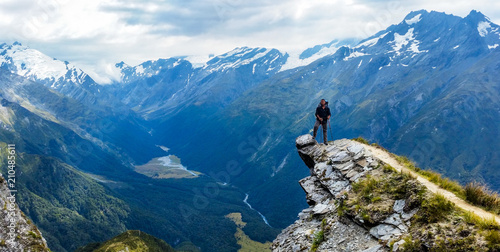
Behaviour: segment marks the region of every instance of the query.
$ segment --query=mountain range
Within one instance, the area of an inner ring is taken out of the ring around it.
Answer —
[[[186,57],[160,59],[130,66],[123,62],[115,64],[122,78],[111,85],[100,85],[74,64],[55,59],[18,43],[0,45],[0,142],[16,144],[23,161],[20,198],[20,207],[38,226],[53,251],[71,251],[90,242],[101,242],[130,229],[137,229],[150,233],[174,246],[188,241],[206,251],[233,251],[238,248],[234,234],[236,225],[223,216],[239,211],[247,224],[243,230],[250,238],[260,242],[272,241],[279,231],[293,222],[300,211],[305,208],[304,195],[297,181],[308,174],[295,152],[294,137],[311,131],[314,121],[313,111],[321,98],[327,99],[333,115],[331,122],[332,138],[350,138],[361,136],[384,146],[393,152],[408,156],[421,167],[433,169],[461,182],[480,181],[499,191],[500,83],[496,78],[500,67],[500,28],[479,12],[473,11],[464,18],[438,12],[421,10],[410,13],[400,22],[361,41],[337,40],[310,48],[296,56],[275,49],[240,47],[224,54],[212,57],[203,65],[192,64]],[[165,149],[182,160],[182,165],[201,174],[195,179],[155,179],[136,173],[134,168],[166,154]],[[95,235],[85,235],[85,228],[97,226]],[[206,233],[207,230],[221,230],[218,234]]]

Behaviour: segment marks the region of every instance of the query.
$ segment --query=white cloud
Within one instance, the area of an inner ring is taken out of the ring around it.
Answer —
[[[70,61],[93,73],[97,76],[106,73],[102,68],[123,60],[129,64],[135,65],[147,60],[181,55],[220,54],[239,46],[264,47],[272,47],[287,51],[297,51],[335,39],[368,37],[392,24],[401,22],[410,11],[423,9],[440,11],[465,17],[472,9],[479,10],[491,18],[494,23],[500,23],[500,3],[489,0],[448,0],[444,1],[426,0],[395,1],[367,0],[277,0],[273,1],[213,0],[202,1],[186,0],[48,0],[1,0],[0,5],[0,39],[9,43],[17,40],[51,56]],[[111,72],[102,80],[117,78]]]

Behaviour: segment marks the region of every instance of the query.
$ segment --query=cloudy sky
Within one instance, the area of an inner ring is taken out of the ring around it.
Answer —
[[[390,25],[401,21],[410,11],[423,9],[440,11],[464,17],[473,9],[480,11],[496,23],[500,23],[500,1],[490,0],[417,0],[395,1],[373,0],[259,0],[250,1],[236,0],[36,0],[0,0],[0,36],[3,42],[11,43],[17,41],[62,60],[67,60],[84,69],[101,82],[105,82],[112,65],[123,60],[132,66],[147,60],[183,55],[197,55],[220,54],[239,46],[262,47],[271,47],[290,52],[303,50],[314,45],[326,43],[334,39],[355,38],[365,38]]]

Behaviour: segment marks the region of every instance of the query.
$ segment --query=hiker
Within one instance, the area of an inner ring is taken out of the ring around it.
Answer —
[[[316,138],[318,129],[320,125],[321,124],[323,131],[324,144],[326,145],[328,144],[327,137],[327,123],[331,116],[330,110],[325,99],[322,99],[316,110],[315,114],[316,120],[314,127],[313,136],[315,140]]]

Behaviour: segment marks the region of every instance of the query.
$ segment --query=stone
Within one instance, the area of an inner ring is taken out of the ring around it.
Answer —
[[[299,181],[299,183],[302,188],[306,194],[307,203],[310,205],[314,205],[320,202],[322,202],[331,198],[333,198],[332,194],[329,192],[323,187],[322,187],[320,182],[317,177],[313,176],[309,176]]]
[[[381,224],[379,225],[374,227],[369,230],[370,234],[376,238],[382,240],[386,241],[396,236],[400,236],[402,233],[400,229],[392,225],[386,224]]]
[[[363,168],[367,166],[369,163],[367,160],[368,159],[361,159],[357,161],[356,160],[356,164]]]
[[[407,213],[403,212],[401,215],[403,220],[406,221],[410,220],[411,216],[412,217],[417,213],[419,209],[417,208],[415,209],[414,209]]]
[[[366,172],[367,171],[362,171],[364,172],[361,172],[350,178],[348,179],[352,182],[356,182],[361,178],[365,176]]]
[[[335,196],[341,192],[346,190],[350,184],[349,185],[349,181],[336,181],[333,183],[328,185],[328,189],[331,194]]]
[[[364,149],[364,147],[360,144],[352,144],[346,149],[353,155],[351,156],[356,156],[363,155]]]
[[[330,160],[334,163],[343,163],[348,161],[352,159],[348,152],[346,151],[342,151],[338,153]]]
[[[351,178],[359,174],[359,172],[354,169],[352,169],[348,171],[345,175],[346,177],[350,179]]]
[[[309,134],[304,134],[306,135],[302,135],[296,138],[296,146],[298,149],[302,148],[306,146],[313,145],[317,144],[316,140]]]
[[[351,161],[348,161],[348,162],[337,164],[332,164],[332,167],[336,169],[341,171],[345,171],[351,169],[355,166],[355,163]]]
[[[400,215],[397,213],[395,213],[393,214],[384,220],[383,219],[382,223],[389,224],[394,226],[398,226],[402,224],[403,222]]]
[[[385,251],[382,248],[384,247],[381,245],[376,245],[372,247],[362,251],[363,252],[372,252]]]
[[[403,211],[405,204],[405,200],[396,200],[394,204],[393,210],[395,211],[393,212],[399,213],[403,213]]]
[[[393,250],[391,251],[398,251],[399,247],[405,243],[405,241],[403,240],[402,240],[395,242],[393,245]]]
[[[330,211],[331,209],[329,205],[323,204],[320,203],[320,204],[315,205],[313,209],[312,210],[313,214],[315,214],[319,215],[324,214]]]
[[[326,162],[320,162],[322,163],[318,163],[315,165],[313,170],[315,175],[319,177],[324,177],[326,173],[326,172],[330,166],[325,163]]]

